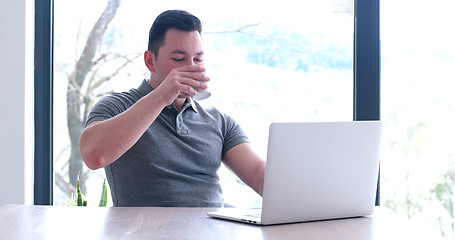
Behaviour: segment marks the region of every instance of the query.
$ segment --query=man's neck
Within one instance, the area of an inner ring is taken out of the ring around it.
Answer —
[[[177,110],[177,112],[180,112],[184,105],[186,101],[186,98],[176,98],[178,99],[174,100],[174,105]]]

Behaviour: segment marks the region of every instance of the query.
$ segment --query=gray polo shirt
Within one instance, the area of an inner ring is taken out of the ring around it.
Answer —
[[[173,104],[164,108],[158,117],[137,142],[124,154],[116,161],[105,167],[106,176],[110,187],[114,206],[152,206],[175,207],[179,206],[192,207],[223,207],[223,199],[217,171],[220,167],[223,155],[233,147],[248,140],[238,124],[230,117],[214,108],[204,108],[195,101],[189,98],[179,114]],[[144,96],[153,90],[145,79],[137,89],[132,89],[128,92],[114,93],[104,97],[97,102],[88,116],[87,125],[94,121],[105,120],[115,116],[126,110]]]

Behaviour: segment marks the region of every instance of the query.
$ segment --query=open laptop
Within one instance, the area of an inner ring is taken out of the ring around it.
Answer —
[[[274,123],[270,124],[267,158],[263,194],[262,209],[248,209],[226,208],[207,213],[211,217],[226,219],[261,225],[277,224],[364,216],[372,214],[374,209],[379,167],[379,151],[382,126],[382,121],[354,121],[352,122],[316,122]]]

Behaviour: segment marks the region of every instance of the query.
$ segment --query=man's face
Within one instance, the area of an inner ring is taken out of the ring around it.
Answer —
[[[166,32],[164,44],[159,50],[158,55],[154,59],[154,68],[153,72],[156,73],[159,84],[165,79],[172,69],[189,65],[199,65],[203,66],[204,62],[204,53],[202,49],[202,38],[198,31],[187,32],[175,29],[170,29]]]

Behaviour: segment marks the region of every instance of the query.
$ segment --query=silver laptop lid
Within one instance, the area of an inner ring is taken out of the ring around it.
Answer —
[[[382,126],[381,121],[357,121],[353,122],[320,122],[286,123],[273,123],[270,127],[262,210],[262,224],[293,222],[370,215],[373,211],[375,199],[379,165],[379,149]]]

